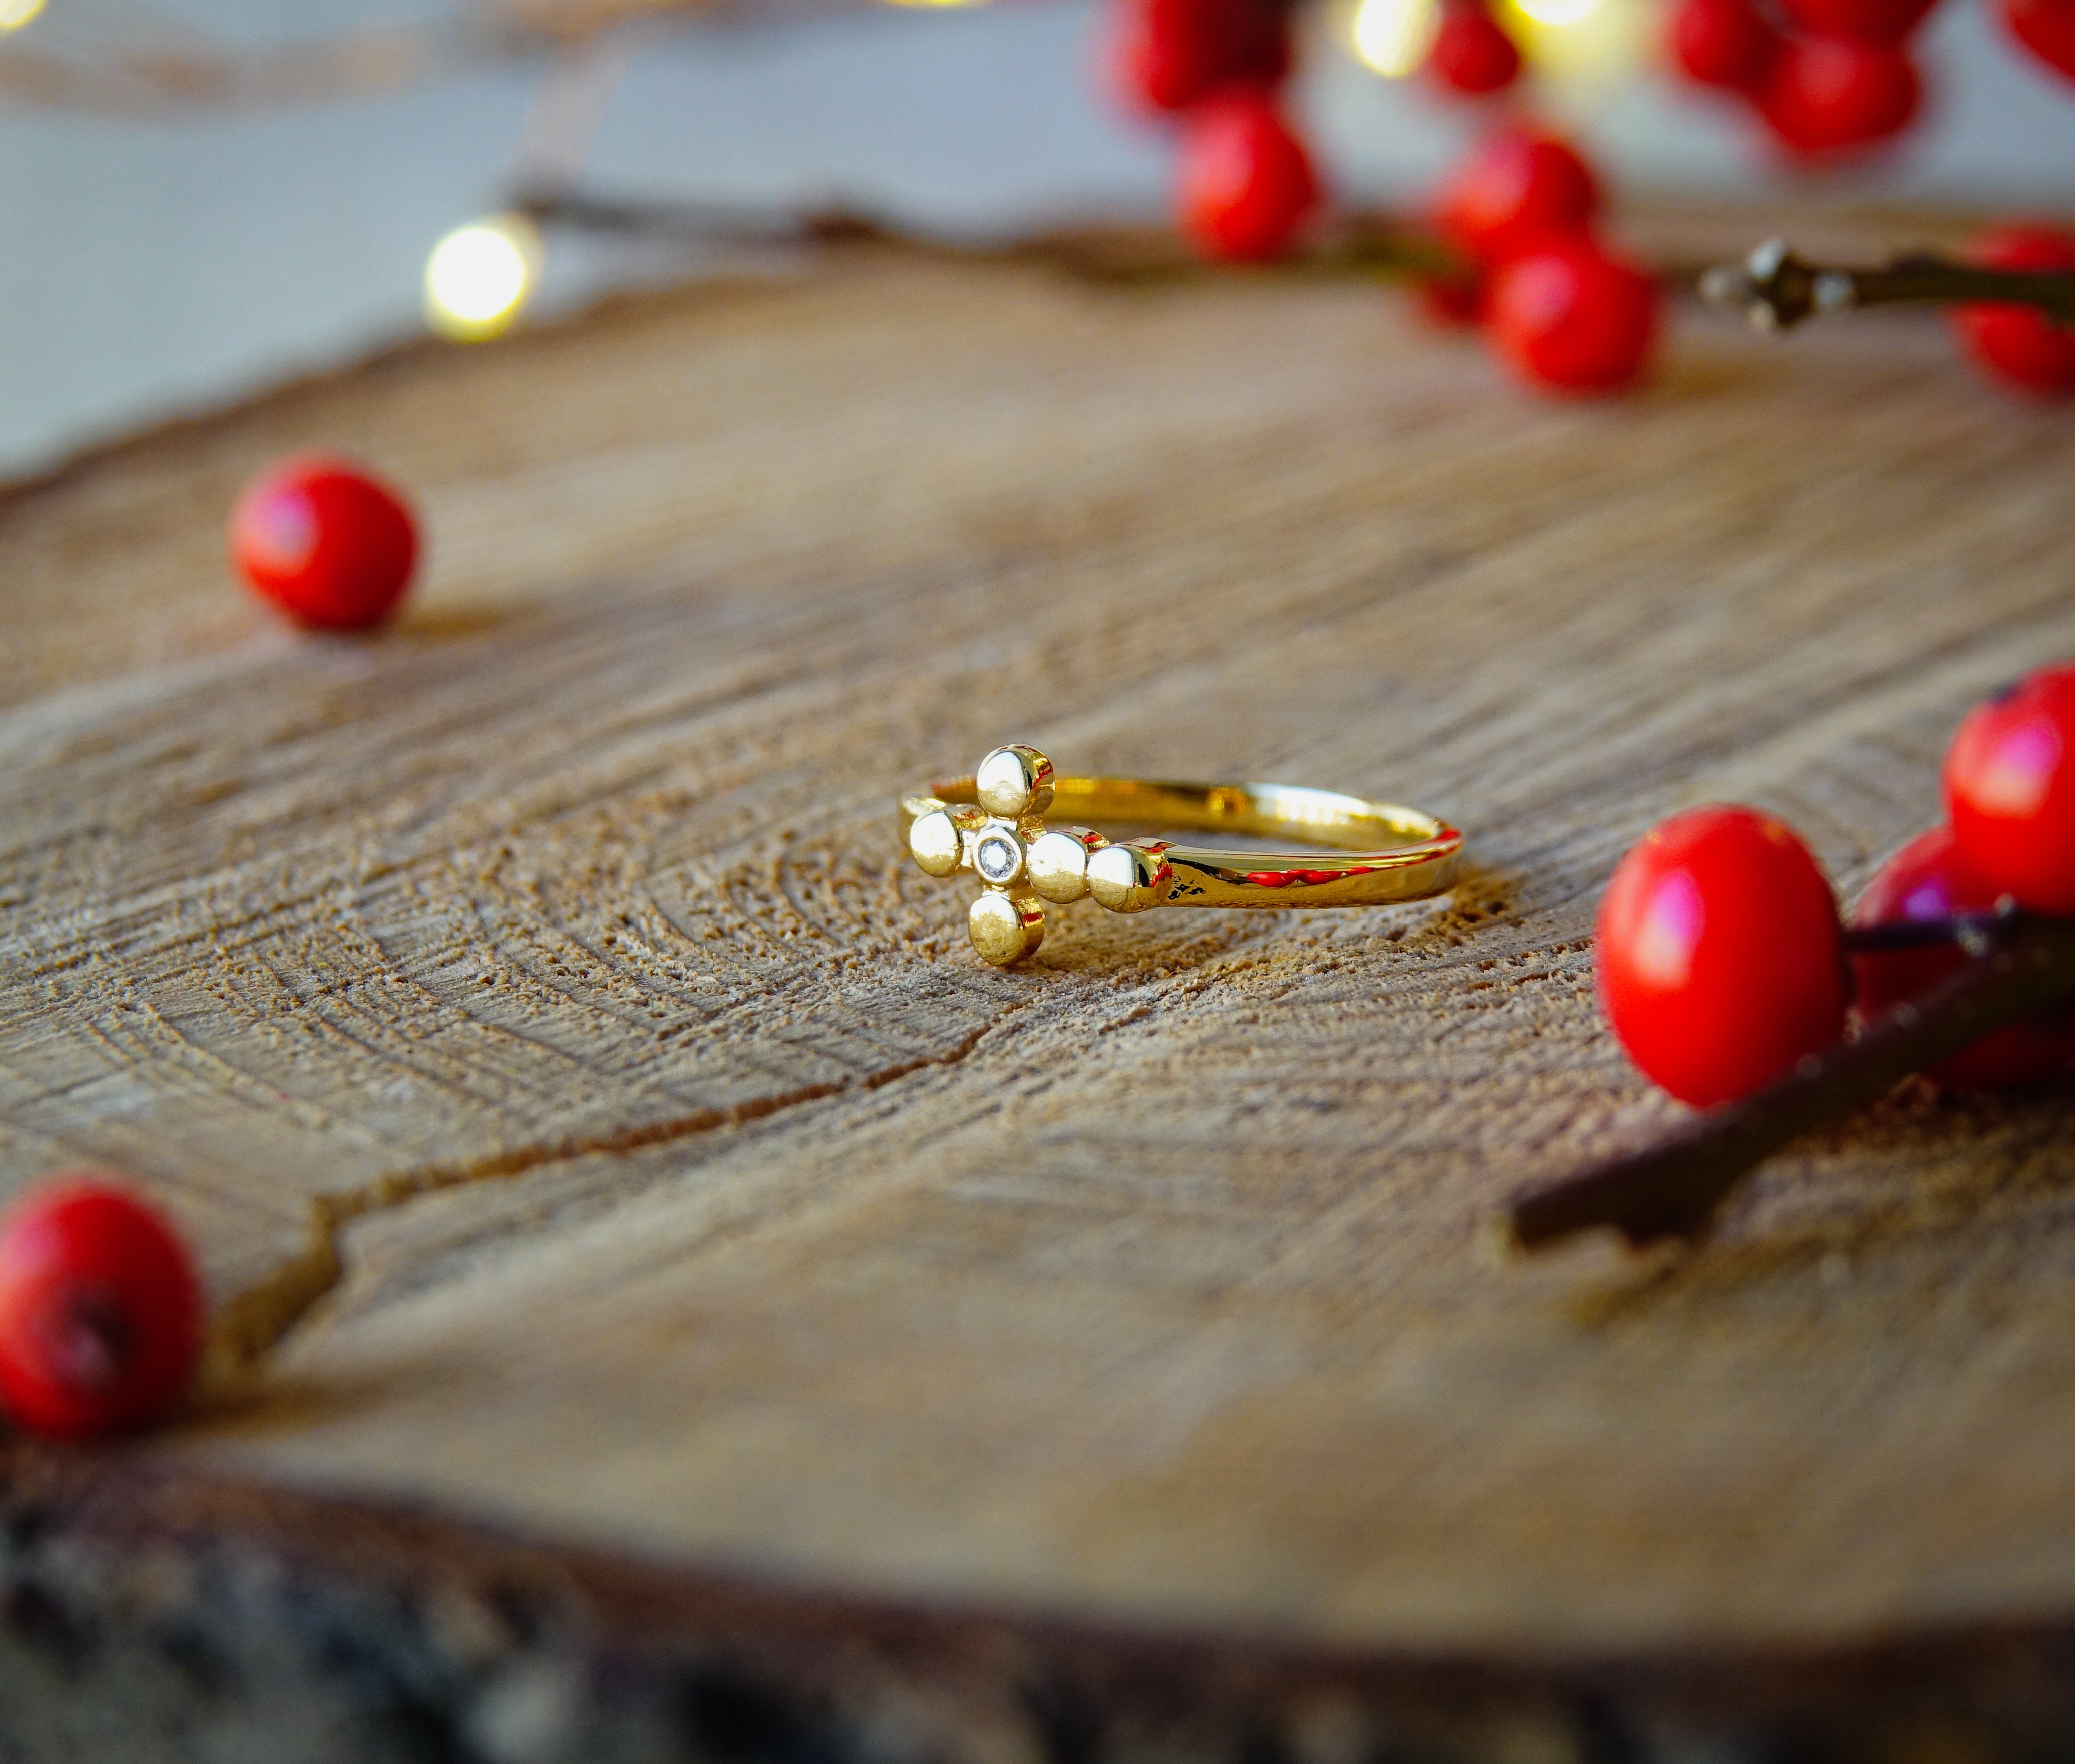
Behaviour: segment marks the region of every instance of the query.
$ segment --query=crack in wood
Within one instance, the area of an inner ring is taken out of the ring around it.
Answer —
[[[402,1207],[425,1196],[477,1182],[509,1179],[545,1166],[598,1155],[620,1155],[767,1119],[790,1108],[840,1095],[878,1090],[922,1070],[946,1067],[963,1062],[1004,1018],[977,1026],[946,1052],[926,1055],[855,1078],[813,1083],[723,1108],[706,1108],[678,1116],[602,1133],[577,1135],[511,1148],[478,1159],[387,1173],[354,1190],[313,1198],[310,1204],[310,1238],[304,1250],[285,1259],[271,1277],[245,1288],[222,1305],[211,1329],[209,1376],[212,1381],[240,1378],[278,1345],[342,1282],[346,1267],[341,1241],[346,1227],[371,1214]]]

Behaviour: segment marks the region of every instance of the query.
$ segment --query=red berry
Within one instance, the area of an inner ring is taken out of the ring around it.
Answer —
[[[1874,43],[1898,43],[1909,36],[1928,14],[1937,0],[1782,0],[1783,6],[1795,26],[1804,33],[1849,36]]]
[[[1472,0],[1453,0],[1446,7],[1425,61],[1424,71],[1442,87],[1468,96],[1484,96],[1507,89],[1518,79],[1522,66],[1520,54],[1513,39],[1482,6]]]
[[[1489,303],[1489,329],[1501,353],[1525,381],[1565,391],[1597,391],[1617,389],[1638,380],[1648,365],[1658,330],[1659,289],[1650,277],[1589,240],[1552,241],[1502,265],[1493,279]]]
[[[2023,907],[2048,915],[2075,915],[2075,661],[2036,672],[2004,695],[1976,706],[1962,723],[1945,759],[1944,781],[1949,817],[1966,866],[1997,894],[2009,894]]]
[[[1857,907],[1853,922],[1860,926],[1935,921],[1994,909],[1998,894],[1965,866],[1950,828],[1940,827],[1922,834],[1891,858],[1877,875]],[[1930,1075],[1949,1085],[1985,1089],[2029,1082],[2075,1064],[2075,1013],[2063,1012],[1996,1030],[1932,1070]],[[1969,958],[1956,946],[1943,945],[1912,950],[1854,954],[1859,1011],[1869,1020],[1899,1003],[1919,996],[1965,964]]]
[[[1974,303],[1953,308],[1949,317],[1971,356],[1991,375],[2029,391],[2053,392],[2075,391],[2075,325],[2058,322],[2040,308],[2013,303]],[[1991,229],[1974,241],[1966,254],[1969,261],[1987,267],[2015,271],[2075,271],[2075,230],[2048,224],[2012,224]]]
[[[233,514],[230,538],[234,564],[253,588],[303,625],[325,630],[358,631],[379,624],[392,612],[409,585],[419,545],[413,516],[397,495],[372,475],[347,461],[313,455],[282,462],[247,486]]]
[[[1598,919],[1598,983],[1602,1007],[1613,1031],[1637,1065],[1659,1087],[1687,1102],[1706,1108],[1746,1096],[1843,1036],[1848,1002],[1838,917],[1829,884],[1801,841],[1782,823],[1746,808],[1711,807],[1686,812],[1659,826],[1623,858],[1602,901]]]
[[[1902,132],[1922,106],[1922,83],[1916,67],[1902,48],[1844,35],[1823,35],[1791,39],[1783,47],[1766,80],[1760,98],[1762,112],[1778,139],[1795,154],[1825,156],[1868,147]]]
[[[1668,42],[1674,59],[1688,78],[1700,84],[1748,93],[1762,85],[1782,43],[1780,35],[1748,0],[1680,0],[1669,25]]]
[[[2070,80],[2075,80],[2075,0],[2000,0],[1998,10],[2007,30],[2033,55],[2049,68]]]
[[[1146,111],[1167,113],[1186,110],[1231,83],[1277,85],[1288,75],[1292,60],[1288,9],[1277,0],[1121,0],[1110,49],[1113,77],[1130,106]]]
[[[1590,167],[1576,151],[1560,139],[1522,129],[1508,128],[1485,138],[1459,164],[1443,187],[1435,212],[1435,224],[1442,235],[1473,256],[1490,263],[1508,257],[1549,238],[1584,234],[1588,230],[1601,204],[1600,186]]]
[[[1307,149],[1267,97],[1257,92],[1235,89],[1214,99],[1190,114],[1182,138],[1178,201],[1184,227],[1207,256],[1234,262],[1273,259],[1291,244],[1321,200],[1319,183]]]
[[[85,1174],[43,1185],[16,1203],[0,1221],[0,1403],[17,1427],[66,1439],[101,1434],[159,1418],[176,1404],[193,1375],[201,1350],[203,1304],[199,1282],[185,1246],[162,1215],[122,1187]]]

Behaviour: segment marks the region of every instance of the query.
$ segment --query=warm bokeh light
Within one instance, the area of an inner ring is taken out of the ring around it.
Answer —
[[[46,0],[0,0],[0,33],[11,32],[19,30],[35,19],[44,9]]]
[[[1385,77],[1398,78],[1411,75],[1423,63],[1439,25],[1439,0],[1361,0],[1352,21],[1351,39],[1356,55],[1366,67]]]
[[[1578,101],[1591,101],[1635,78],[1650,58],[1652,10],[1647,0],[1503,0],[1499,16],[1537,74],[1555,89],[1560,104],[1565,89]]]
[[[1561,30],[1581,25],[1605,3],[1605,0],[1511,0],[1514,9],[1535,24]]]
[[[442,335],[475,342],[499,335],[516,319],[537,280],[544,252],[537,229],[523,215],[505,214],[470,223],[447,234],[433,250],[425,271],[427,319]]]

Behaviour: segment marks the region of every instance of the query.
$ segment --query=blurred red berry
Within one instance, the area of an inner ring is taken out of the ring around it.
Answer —
[[[1649,276],[1589,240],[1553,240],[1501,265],[1493,278],[1489,308],[1489,329],[1502,356],[1529,383],[1564,391],[1601,391],[1618,389],[1638,380],[1649,365],[1658,330],[1659,289]]]
[[[1468,96],[1483,96],[1504,90],[1514,84],[1520,74],[1522,60],[1513,39],[1484,6],[1472,0],[1451,0],[1445,8],[1424,64],[1424,72],[1444,89]]]
[[[1937,0],[1780,0],[1793,26],[1804,33],[1849,36],[1874,43],[1899,43],[1908,37],[1928,15]]]
[[[313,455],[284,462],[256,479],[239,498],[231,520],[230,540],[234,562],[252,588],[304,625],[325,630],[357,631],[378,625],[392,612],[408,587],[416,561],[419,540],[411,512],[396,494],[366,470],[342,459]]]
[[[1970,355],[1991,375],[2028,391],[2053,393],[2075,391],[2075,325],[2062,323],[2038,308],[2014,303],[1974,303],[1952,308],[1950,319]],[[1986,267],[2014,271],[2075,271],[2075,229],[2043,223],[2016,223],[1992,228],[1974,240],[1965,255],[1969,261]]]
[[[1292,64],[1289,10],[1279,0],[1120,0],[1110,44],[1112,77],[1129,105],[1141,110],[1164,114],[1186,110],[1234,82],[1272,87],[1286,78]]]
[[[1965,863],[1995,893],[2011,895],[2022,907],[2047,914],[2075,915],[2075,661],[2040,670],[1998,698],[1976,706],[1963,721],[1945,757],[1944,783],[1950,822]]]
[[[0,1220],[0,1403],[15,1425],[31,1431],[64,1438],[85,1437],[148,1422],[170,1411],[196,1371],[202,1343],[203,1301],[192,1260],[179,1236],[159,1213],[122,1187],[93,1176],[60,1178],[30,1192]]]
[[[2039,60],[2066,78],[2075,81],[2075,0],[2000,0],[1996,9],[2011,34]]]
[[[1679,0],[1668,26],[1668,43],[1675,61],[1688,78],[1700,84],[1749,93],[1758,88],[1766,78],[1782,42],[1780,34],[1749,0]]]
[[[1488,313],[1489,280],[1480,271],[1462,275],[1421,274],[1415,276],[1411,285],[1420,311],[1433,325],[1451,329],[1482,324]]]
[[[1321,189],[1309,153],[1269,98],[1257,92],[1236,89],[1213,99],[1189,114],[1182,139],[1178,175],[1179,209],[1184,229],[1207,256],[1228,261],[1257,261],[1275,257],[1291,245],[1319,203]]]
[[[1601,188],[1591,168],[1573,148],[1559,139],[1524,129],[1506,127],[1484,139],[1458,164],[1443,188],[1435,214],[1435,226],[1444,238],[1470,255],[1489,263],[1503,259],[1546,240],[1588,232],[1601,206]]]
[[[1940,827],[1922,834],[1891,857],[1877,875],[1857,906],[1853,921],[1861,926],[1936,921],[1994,909],[1998,893],[1967,868],[1949,827]],[[2075,1012],[2064,1012],[1995,1031],[1932,1069],[1928,1075],[1951,1086],[1986,1089],[2030,1082],[2075,1064]],[[1936,945],[1920,949],[1853,954],[1859,1012],[1870,1020],[1904,1000],[1917,998],[1967,963],[1968,956],[1955,945]]]
[[[1770,69],[1760,96],[1761,110],[1777,139],[1791,151],[1802,155],[1828,155],[1870,147],[1901,133],[1916,116],[1922,104],[1922,82],[1914,64],[1902,48],[1845,35],[1821,35],[1790,39],[1784,43]]]
[[[1655,829],[1623,858],[1603,898],[1598,917],[1597,983],[1609,1025],[1637,1065],[1659,1087],[1689,1104],[1707,1108],[1746,1097],[1843,1037],[1848,1004],[1837,906],[1826,880],[1801,841],[1781,822],[1746,808],[1713,806],[1679,814]]]

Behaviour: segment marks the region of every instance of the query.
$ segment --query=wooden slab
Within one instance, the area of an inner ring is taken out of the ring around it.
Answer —
[[[83,1160],[135,1170],[193,1229],[226,1319],[217,1385],[193,1421],[140,1448],[150,1474],[415,1508],[672,1575],[1369,1662],[1758,1658],[2075,1613],[2075,1085],[1986,1099],[1915,1091],[1767,1170],[1704,1253],[1669,1268],[1592,1257],[1493,1270],[1473,1247],[1497,1198],[1669,1118],[1601,1032],[1590,993],[1591,909],[1619,851],[1666,811],[1709,798],[1759,802],[1802,828],[1847,891],[1936,812],[1936,760],[1957,716],[1995,683],[2075,648],[2075,419],[1982,389],[1928,321],[1838,324],[1783,346],[1688,314],[1659,387],[1616,405],[1533,403],[1369,288],[1240,280],[1120,292],[1044,272],[864,252],[800,279],[653,296],[486,351],[417,350],[104,456],[0,509],[15,613],[0,723],[0,1170],[10,1186]],[[966,947],[966,894],[908,865],[892,832],[895,792],[1016,738],[1073,770],[1279,778],[1411,801],[1468,829],[1477,870],[1451,903],[1327,915],[1059,913],[1035,964],[996,973]],[[398,631],[367,643],[294,639],[242,604],[218,561],[222,511],[246,474],[291,445],[365,455],[421,499],[433,546],[425,591]]]

